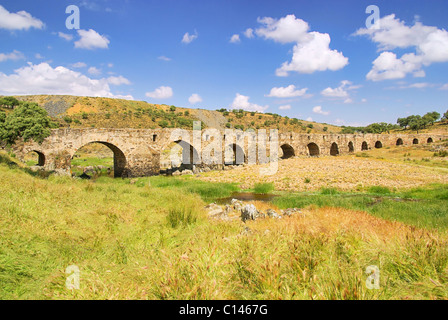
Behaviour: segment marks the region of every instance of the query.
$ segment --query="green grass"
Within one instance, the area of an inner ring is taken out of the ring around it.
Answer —
[[[180,193],[191,193],[200,195],[203,200],[207,202],[211,202],[221,198],[229,197],[232,193],[240,191],[240,190],[236,183],[213,183],[196,180],[192,177],[176,177],[154,176],[149,179],[151,186],[159,188],[175,190]],[[140,183],[147,183],[148,178],[139,178]]]
[[[432,228],[442,230],[448,230],[448,185],[435,185],[425,188],[418,188],[406,191],[393,193],[387,188],[379,186],[369,187],[367,193],[361,193],[335,192],[332,190],[324,189],[319,193],[310,193],[288,194],[277,197],[272,201],[281,208],[299,207],[301,208],[313,205],[319,207],[337,207],[365,211],[373,215],[384,219],[400,221],[414,226],[426,228]]]
[[[113,167],[114,161],[113,163],[113,158],[109,158],[89,157],[81,157],[79,158],[75,158],[71,161],[71,165],[74,166],[84,166],[82,167],[89,166],[100,166]]]
[[[45,179],[33,176],[26,170],[10,163],[14,160],[0,153],[0,299],[260,299],[448,299],[448,243],[446,234],[430,230],[423,232],[396,232],[390,240],[374,237],[346,226],[332,231],[302,224],[302,216],[281,219],[252,221],[245,224],[238,220],[221,222],[207,220],[203,209],[206,203],[203,199],[226,196],[237,189],[233,184],[214,184],[196,181],[192,178],[151,177],[138,179],[132,185],[130,179],[113,179],[102,177],[92,181],[84,181],[52,175]],[[352,195],[325,190],[317,194],[302,193],[279,197],[284,205],[301,207],[307,204],[359,206],[390,219],[399,205],[409,205],[408,212],[412,217],[415,204],[427,209],[433,207],[434,213],[439,213],[442,205],[446,206],[447,186],[436,185],[380,197],[382,201],[374,204],[377,194]],[[381,290],[368,290],[365,286],[365,267],[378,264],[381,272]],[[67,290],[65,269],[70,265],[77,265],[81,271],[80,290]],[[394,202],[392,198],[397,196],[421,201]],[[307,212],[307,218],[319,213],[317,209]],[[404,217],[405,207],[396,211]]]
[[[254,186],[254,193],[261,194],[267,194],[271,192],[275,189],[273,183],[256,183]]]

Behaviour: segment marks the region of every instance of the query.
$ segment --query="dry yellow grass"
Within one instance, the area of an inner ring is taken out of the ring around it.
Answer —
[[[448,179],[448,170],[444,169],[419,166],[402,163],[394,163],[368,158],[357,158],[353,156],[343,156],[339,157],[303,158],[290,159],[279,161],[278,173],[271,176],[264,176],[260,174],[260,169],[268,165],[258,165],[239,167],[233,170],[226,171],[210,172],[198,178],[204,181],[221,182],[236,182],[244,189],[251,189],[256,183],[273,182],[276,190],[302,191],[318,190],[324,187],[331,187],[343,190],[356,190],[375,185],[379,185],[391,188],[403,189],[435,183],[446,183]]]

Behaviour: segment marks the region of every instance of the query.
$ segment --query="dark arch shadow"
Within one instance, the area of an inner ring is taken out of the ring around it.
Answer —
[[[413,144],[419,144],[419,140],[416,138],[413,139]]]
[[[354,151],[354,145],[352,141],[351,140],[348,144],[348,147],[349,153],[353,153]]]
[[[308,151],[310,156],[315,157],[319,156],[320,152],[318,145],[314,143],[310,143],[307,145]]]
[[[288,144],[283,144],[281,147],[283,153],[283,157],[282,155],[281,159],[287,159],[295,156],[295,152],[293,148],[293,147]]]
[[[398,140],[397,138],[396,145],[397,146],[403,145],[403,141],[400,137]]]
[[[433,140],[430,136],[427,140],[427,143],[433,143]]]
[[[375,145],[376,146],[374,147],[378,149],[383,147],[382,142],[380,141],[376,141]]]
[[[339,155],[339,148],[337,144],[337,143],[333,142],[330,148],[330,154],[331,156],[335,156]]]
[[[366,141],[365,140],[362,144],[361,151],[367,151],[368,149],[368,145]]]
[[[114,171],[114,178],[126,177],[125,176],[125,169],[127,162],[126,158],[123,152],[116,146],[110,143],[102,141],[92,141],[90,142],[85,144],[78,148],[75,153],[82,148],[90,144],[97,143],[104,145],[110,149],[113,153]]]

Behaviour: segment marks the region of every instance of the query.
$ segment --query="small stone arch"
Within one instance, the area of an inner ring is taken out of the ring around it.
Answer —
[[[413,145],[419,144],[419,140],[416,138],[414,138],[412,143],[415,144]]]
[[[348,144],[348,149],[349,153],[353,153],[354,151],[354,145],[352,141],[351,140]]]
[[[382,142],[380,141],[376,141],[375,145],[376,146],[374,147],[378,149],[383,147]]]
[[[363,141],[362,144],[361,151],[367,151],[368,149],[368,143],[365,141]]]
[[[339,155],[339,148],[336,142],[333,142],[330,148],[330,154],[331,156],[335,156]]]
[[[44,154],[44,153],[41,152],[36,150],[31,150],[25,154],[23,161],[27,162],[28,160],[32,160],[28,158],[33,157],[32,162],[35,162],[36,158],[36,154],[37,156],[37,164],[34,165],[42,167],[45,166],[45,162],[46,158]],[[31,154],[35,154],[32,156],[31,155]]]
[[[398,138],[396,142],[396,146],[400,146],[403,145],[403,140],[400,138]]]
[[[240,165],[246,162],[246,156],[243,149],[240,145],[239,145],[235,143],[227,145],[225,153],[225,165]],[[228,157],[229,151],[233,158],[229,159],[228,158]],[[226,156],[227,153],[227,158]]]
[[[293,147],[288,144],[283,144],[281,147],[283,154],[281,158],[282,159],[287,159],[295,156],[295,152]]]
[[[181,166],[186,168],[184,169],[193,169],[193,165],[199,163],[199,152],[189,143],[183,140],[179,140],[174,142],[178,144],[178,145],[182,147],[182,153]]]
[[[309,143],[307,146],[308,151],[310,156],[315,157],[319,156],[320,152],[318,145],[315,143]]]
[[[427,143],[433,143],[433,140],[430,136],[427,140]]]
[[[98,143],[103,145],[109,148],[113,153],[114,172],[114,176],[115,178],[124,177],[126,176],[126,170],[127,160],[125,155],[122,150],[113,144],[108,142],[102,141],[92,141],[87,143],[86,143],[79,147],[73,154],[71,158],[72,159],[78,150],[87,145],[94,143]]]

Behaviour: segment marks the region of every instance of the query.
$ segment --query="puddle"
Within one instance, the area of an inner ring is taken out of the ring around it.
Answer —
[[[222,198],[216,200],[216,203],[221,205],[230,203],[232,199],[236,199],[242,201],[260,201],[269,202],[273,200],[278,195],[270,194],[261,194],[246,192],[235,192],[237,193],[233,193],[230,197]]]

